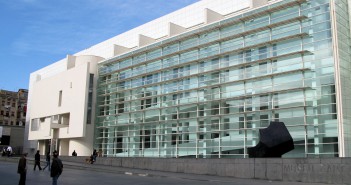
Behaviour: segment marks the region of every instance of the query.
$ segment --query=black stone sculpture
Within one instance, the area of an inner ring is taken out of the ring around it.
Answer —
[[[252,147],[248,148],[248,153],[250,158],[263,158],[280,157],[284,154],[294,149],[293,139],[292,138],[284,123],[282,122],[271,122],[269,126],[267,128],[259,130],[260,136],[260,142],[254,147]]]

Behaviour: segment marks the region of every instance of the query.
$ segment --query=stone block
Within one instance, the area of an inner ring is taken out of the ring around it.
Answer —
[[[310,180],[309,179],[313,178],[313,174],[316,168],[317,168],[321,165],[319,164],[315,164],[301,163],[301,161],[297,161],[291,160],[287,161],[283,160],[282,171],[282,179],[285,181],[292,181],[303,182],[307,182]]]
[[[132,168],[133,166],[133,158],[123,158],[121,162],[121,166],[123,167]]]
[[[235,167],[236,169],[235,164],[231,163],[232,164],[226,164],[224,165],[225,171],[225,176],[231,177],[235,177]]]
[[[253,179],[254,177],[254,173],[255,169],[254,167],[254,163],[248,163],[244,162],[246,163],[236,163],[235,166],[234,173],[235,177],[240,178],[249,178]]]
[[[324,165],[325,164],[341,164],[342,162],[342,158],[324,158],[322,159],[321,159]]]
[[[198,164],[194,163],[187,163],[185,164],[184,173],[197,174],[197,172]]]
[[[111,166],[121,167],[122,166],[122,162],[121,158],[114,158],[111,162]]]
[[[321,163],[317,168],[318,169],[314,169],[313,168],[314,172],[313,176],[316,179],[312,179],[313,182],[327,183],[331,183],[335,184],[338,183],[342,183],[342,178],[343,168],[341,164],[338,164],[330,163],[322,161],[322,165]],[[316,175],[317,174],[319,175]]]
[[[207,170],[207,174],[210,175],[217,175],[217,171],[219,167],[220,169],[220,165],[214,162],[210,161],[207,162],[207,166],[206,168]]]
[[[255,158],[255,169],[254,174],[255,172],[255,177],[253,178],[260,179],[267,179],[267,159],[263,158]]]
[[[176,162],[170,162],[170,168],[167,170],[170,172],[177,172],[178,171],[178,167]]]
[[[226,168],[225,170],[224,165],[222,162],[221,164],[217,164],[216,169],[215,175],[220,176],[225,176],[226,172]],[[212,166],[208,167],[211,168],[211,167]]]
[[[349,157],[347,158],[341,158],[342,162],[341,160],[342,164],[351,164],[351,158]]]
[[[320,164],[321,160],[322,159],[316,158],[283,158],[282,160],[283,164]]]
[[[176,173],[177,172],[180,173],[184,173],[185,169],[185,165],[187,165],[182,161],[176,163],[177,169]]]
[[[342,163],[344,164],[342,172],[342,182],[346,184],[349,184],[347,183],[351,184],[351,163]]]
[[[111,166],[111,162],[112,158],[104,158],[104,160],[102,160],[103,165],[110,166]],[[101,158],[97,158],[97,160],[103,159]]]
[[[268,180],[272,180],[276,181],[279,180],[279,181],[283,179],[283,174],[282,163],[271,163],[267,161],[266,168],[267,166],[266,171],[266,177]]]

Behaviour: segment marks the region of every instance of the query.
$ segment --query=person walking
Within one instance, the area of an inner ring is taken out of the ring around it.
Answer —
[[[38,166],[38,167],[41,172],[42,169],[40,165],[40,153],[39,155],[40,150],[37,150],[37,154],[36,152],[35,157],[34,172],[36,170],[36,166]]]
[[[95,148],[93,151],[93,162],[95,162],[98,155],[97,151],[96,150]]]
[[[47,152],[46,157],[46,165],[43,169],[43,171],[48,167],[49,172],[51,170],[50,165],[50,152]]]
[[[52,177],[52,185],[57,185],[57,181],[59,177],[62,173],[63,169],[63,166],[62,162],[58,157],[58,153],[55,151],[54,150],[52,163],[50,176]]]
[[[27,170],[26,161],[27,153],[24,153],[22,157],[20,159],[18,165],[17,173],[19,173],[20,174],[19,185],[25,185],[26,179],[26,174]]]

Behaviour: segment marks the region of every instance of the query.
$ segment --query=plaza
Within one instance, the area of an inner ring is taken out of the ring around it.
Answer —
[[[177,173],[173,173],[157,171],[143,170],[128,168],[124,168],[110,167],[102,165],[90,165],[82,163],[63,162],[64,168],[63,174],[59,177],[58,184],[63,185],[91,185],[95,184],[112,185],[135,184],[142,185],[174,185],[178,184],[191,185],[326,185],[322,183],[313,183],[291,182],[274,181],[251,179],[244,179],[223,177],[207,175],[200,175]],[[19,175],[16,173],[17,169],[17,159],[13,159],[10,161],[6,161],[0,158],[0,173],[1,185],[13,185],[18,183]],[[27,178],[26,185],[44,185],[51,184],[51,179],[49,176],[49,171],[32,171],[33,163],[29,161],[28,166]]]

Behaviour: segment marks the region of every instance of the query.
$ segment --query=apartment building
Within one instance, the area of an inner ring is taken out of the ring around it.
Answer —
[[[4,90],[0,90],[0,131],[0,137],[1,139],[0,146],[4,146],[11,145],[14,149],[16,153],[21,152],[23,147],[24,135],[24,129],[26,116],[27,102],[28,90],[24,89],[19,89],[17,92]]]
[[[92,121],[94,136],[85,142],[101,152],[103,156],[114,157],[182,157],[205,158],[248,158],[247,148],[254,146],[259,142],[259,129],[267,127],[270,121],[280,121],[285,123],[294,140],[295,149],[282,157],[351,157],[350,89],[350,26],[348,0],[223,0],[219,1],[203,0],[162,17],[77,53],[73,57],[92,55],[101,57],[96,60],[96,72],[90,71],[95,76],[93,112]],[[29,140],[39,140],[40,146],[48,139],[57,138],[66,146],[63,154],[68,154],[80,140],[71,143],[69,133],[71,129],[60,128],[56,135],[51,119],[47,125],[44,117],[68,114],[63,112],[59,114],[50,111],[59,107],[63,95],[72,96],[71,91],[56,89],[50,93],[56,94],[52,104],[56,106],[44,108],[49,112],[40,115],[29,113]],[[69,57],[31,74],[34,102],[40,102],[43,94],[37,95],[38,91],[60,81],[65,77],[63,64],[69,65]],[[72,122],[70,113],[65,119],[68,125],[81,124],[86,121]],[[87,107],[87,95],[84,102],[75,111]],[[79,130],[80,134],[75,136],[81,139],[88,136]],[[30,110],[45,106],[35,105],[31,102]],[[88,93],[88,85],[79,92],[84,94]],[[46,135],[39,135],[45,126]],[[43,80],[48,82],[38,86]],[[74,128],[84,130],[84,126]],[[38,74],[41,80],[36,81]]]

